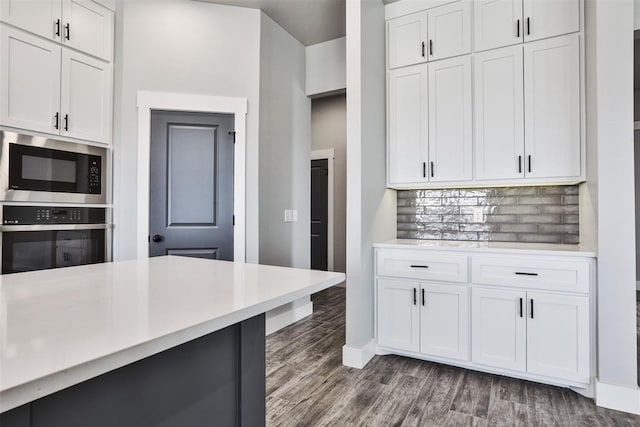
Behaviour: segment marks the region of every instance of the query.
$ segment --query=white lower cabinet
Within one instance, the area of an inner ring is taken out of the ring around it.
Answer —
[[[405,280],[378,279],[378,345],[413,352],[418,352],[435,356],[464,360],[469,359],[468,342],[469,337],[468,306],[468,287],[458,285],[424,283]]]
[[[388,245],[376,248],[377,308],[377,343],[383,353],[392,352],[507,375],[544,382],[586,388],[591,382],[591,339],[592,333],[590,289],[594,270],[594,260],[589,256],[560,257],[556,255],[514,255],[515,251],[506,251],[502,254],[475,252],[450,252],[431,249],[417,250],[414,245],[403,249],[391,249]],[[435,281],[429,275],[433,260],[445,259],[457,260],[463,270],[450,281]],[[411,267],[422,267],[425,276],[418,278],[410,268],[389,268],[400,263],[404,253]],[[508,280],[503,276],[490,273],[503,270],[510,272]],[[572,274],[573,282],[558,279]],[[466,256],[469,262],[460,262]]]

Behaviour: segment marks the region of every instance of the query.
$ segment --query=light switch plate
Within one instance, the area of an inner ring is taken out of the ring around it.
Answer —
[[[298,213],[297,209],[293,209],[292,212],[292,220],[293,222],[297,222],[298,220]]]
[[[292,222],[293,220],[293,213],[291,209],[285,209],[284,212],[284,221],[285,223]]]

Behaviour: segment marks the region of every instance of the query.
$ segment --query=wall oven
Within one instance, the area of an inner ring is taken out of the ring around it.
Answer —
[[[2,274],[98,263],[110,261],[110,229],[107,223],[107,208],[85,207],[16,206],[4,204],[2,211],[0,242],[2,265]]]
[[[37,137],[2,131],[2,143],[0,147],[0,200],[11,201],[106,204],[107,200],[105,175],[107,168],[107,148],[71,143],[41,137]]]

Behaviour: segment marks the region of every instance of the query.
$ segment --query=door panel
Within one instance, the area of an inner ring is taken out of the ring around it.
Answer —
[[[150,257],[169,254],[228,260],[233,260],[233,135],[233,115],[153,111],[151,122],[150,226]]]
[[[74,48],[107,61],[112,61],[113,53],[114,13],[108,9],[89,0],[63,0],[63,18],[64,26],[62,39],[66,45]]]
[[[57,22],[61,15],[61,0],[2,0],[0,3],[0,20],[22,29],[46,38],[54,40],[60,40],[59,29]]]
[[[472,342],[472,362],[498,368],[524,372],[527,366],[526,353],[526,336],[527,332],[526,315],[526,296],[525,292],[505,290],[497,290],[476,287],[472,288],[472,323],[473,327]],[[522,300],[522,313],[519,309]]]
[[[428,284],[423,283],[420,296],[421,300],[420,330],[421,334],[421,352],[430,355],[462,360],[469,360],[469,315],[468,288],[463,286]]]
[[[401,67],[427,61],[426,56],[427,26],[427,12],[425,11],[394,19],[388,21],[387,26],[387,49],[388,65],[389,69]]]
[[[523,31],[523,11],[522,0],[474,0],[474,48],[476,52],[515,44],[522,43],[524,34]]]
[[[470,1],[462,1],[431,9],[428,14],[429,60],[436,60],[469,53],[471,52],[471,7]]]
[[[524,35],[525,41],[531,41],[579,31],[580,15],[579,9],[580,5],[580,0],[554,0],[550,1],[530,0],[524,0]]]
[[[472,179],[472,101],[471,78],[471,58],[467,56],[429,63],[429,181],[456,181]]]
[[[377,336],[379,345],[402,350],[418,352],[420,348],[420,324],[419,320],[420,312],[417,300],[419,283],[415,282],[399,280],[378,279],[378,313]]]
[[[328,267],[328,166],[328,159],[317,159],[311,161],[311,268],[326,271]]]
[[[475,75],[475,109],[476,179],[507,179],[524,178],[524,132],[523,55],[522,45],[477,54],[474,61]]]
[[[0,24],[0,75],[1,79],[0,96],[0,121],[2,125],[48,133],[60,133],[55,127],[55,116],[60,110],[60,73],[61,47],[55,43],[16,29]]]

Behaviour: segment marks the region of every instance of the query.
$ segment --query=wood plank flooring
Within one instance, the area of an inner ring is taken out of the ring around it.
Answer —
[[[345,332],[345,288],[334,287],[313,296],[314,314],[269,336],[267,342],[267,426],[552,426],[640,426],[640,416],[599,408],[592,401],[566,389],[498,376],[397,356],[377,356],[362,370],[345,367],[340,361]]]

